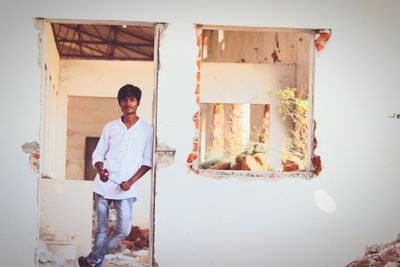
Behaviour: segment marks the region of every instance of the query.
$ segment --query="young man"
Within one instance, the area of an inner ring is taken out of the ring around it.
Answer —
[[[137,116],[136,112],[140,103],[141,95],[141,90],[135,86],[128,84],[120,89],[118,93],[118,102],[123,115],[119,118],[106,124],[93,154],[93,164],[97,171],[93,189],[94,193],[95,210],[97,217],[97,221],[94,244],[91,253],[85,257],[79,257],[78,262],[81,267],[103,266],[105,255],[109,253],[130,233],[132,221],[132,205],[136,201],[137,191],[135,182],[143,176],[152,167],[152,126]],[[114,204],[117,214],[116,230],[111,235],[107,237],[109,208],[111,203]]]

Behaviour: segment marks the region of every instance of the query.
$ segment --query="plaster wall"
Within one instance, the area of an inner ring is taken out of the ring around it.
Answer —
[[[270,93],[275,89],[283,89],[287,87],[291,88],[296,87],[296,64],[263,64],[209,63],[203,63],[201,69],[201,83],[200,102],[209,103],[227,103],[260,104],[270,104],[270,133],[269,144],[270,166],[276,169],[281,169],[281,162],[282,154],[286,145],[286,139],[289,135],[289,120],[283,122],[279,109],[279,97]]]
[[[100,137],[103,128],[106,123],[117,118],[121,115],[121,111],[115,98],[109,98],[70,96],[68,99],[68,111],[67,134],[67,154],[66,175],[67,179],[83,180],[85,172],[85,147],[86,137]]]
[[[0,248],[2,265],[21,267],[33,266],[37,234],[38,177],[27,165],[28,155],[21,152],[20,147],[25,142],[39,139],[41,74],[37,61],[37,32],[32,23],[32,17],[69,18],[168,22],[169,26],[161,43],[157,140],[177,149],[174,165],[157,171],[157,187],[155,221],[155,257],[160,266],[341,266],[362,255],[367,244],[384,243],[393,240],[399,231],[400,217],[398,210],[400,181],[397,168],[400,127],[399,120],[389,118],[389,114],[399,113],[398,71],[400,67],[399,1],[354,0],[349,2],[301,0],[297,1],[230,1],[225,3],[197,2],[191,1],[149,2],[123,1],[116,6],[107,1],[88,1],[79,3],[79,7],[68,2],[39,1],[5,1],[0,4],[1,31],[4,41],[0,50],[2,83],[0,112],[1,126],[6,132],[1,139],[1,166],[0,193],[3,199],[0,209],[6,211],[0,230],[1,241]],[[320,176],[310,180],[284,178],[278,181],[264,180],[245,181],[235,178],[217,180],[188,173],[184,162],[191,149],[194,129],[192,118],[196,108],[194,97],[197,49],[195,32],[193,26],[194,22],[207,24],[315,28],[327,27],[334,30],[325,50],[316,57],[315,76],[314,115],[318,123],[317,134],[319,145],[316,153],[321,155],[324,169]],[[316,190],[324,190],[334,201],[336,209],[331,213],[323,212],[313,199]],[[30,109],[16,108],[15,99],[19,105]],[[24,118],[23,123],[15,118]]]
[[[59,90],[59,81],[60,59],[53,35],[53,31],[50,23],[45,23],[45,43],[46,47],[44,49],[45,75],[43,83],[42,100],[41,120],[44,122],[41,129],[41,138],[43,141],[41,145],[42,157],[41,162],[42,170],[42,174],[53,178],[60,174],[60,166],[63,171],[63,165],[56,161],[56,155],[58,148],[55,144],[62,144],[62,140],[60,140],[57,132],[60,121],[56,119],[58,111],[57,97]]]
[[[54,232],[68,237],[73,238],[77,241],[77,251],[78,255],[89,253],[91,248],[92,236],[92,209],[93,205],[92,192],[92,182],[86,181],[63,180],[47,179],[41,179],[40,222],[41,227],[49,226]]]

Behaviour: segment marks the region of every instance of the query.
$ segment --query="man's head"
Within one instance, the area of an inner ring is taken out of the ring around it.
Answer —
[[[141,90],[137,87],[130,84],[127,84],[120,88],[119,92],[118,93],[118,98],[119,106],[121,107],[121,111],[126,115],[135,114],[138,106],[140,105],[141,94]]]
[[[142,93],[140,89],[140,88],[130,84],[127,84],[125,85],[119,89],[118,96],[117,96],[119,104],[120,103],[122,99],[129,97],[134,98],[136,98],[137,101],[140,102]]]

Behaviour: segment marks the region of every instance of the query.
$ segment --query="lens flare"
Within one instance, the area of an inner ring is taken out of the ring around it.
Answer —
[[[336,204],[333,198],[327,193],[323,190],[321,189],[319,189],[314,192],[314,200],[318,208],[324,212],[331,214],[335,212],[336,210]]]

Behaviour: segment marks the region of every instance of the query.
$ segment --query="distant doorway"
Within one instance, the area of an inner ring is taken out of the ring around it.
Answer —
[[[96,173],[96,172],[92,165],[92,157],[93,151],[94,151],[99,140],[99,137],[86,137],[85,148],[85,170],[84,179],[87,180],[93,181],[95,179]]]

